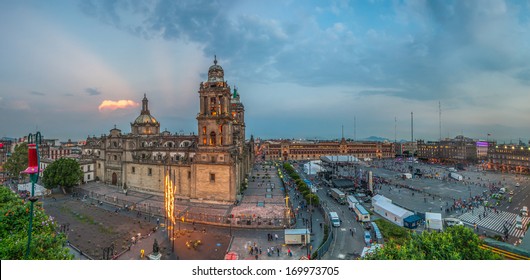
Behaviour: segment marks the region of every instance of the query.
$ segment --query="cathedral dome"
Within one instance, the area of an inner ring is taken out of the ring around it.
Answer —
[[[135,120],[132,124],[141,125],[149,124],[153,125],[157,125],[159,124],[157,120],[151,115],[149,110],[148,107],[148,98],[147,100],[145,93],[142,102],[142,110],[140,114]]]
[[[148,114],[141,114],[135,119],[134,124],[158,124],[158,121],[152,116]]]
[[[224,81],[224,72],[223,68],[219,65],[217,65],[217,61],[216,56],[214,60],[214,65],[210,66],[208,73],[208,82],[220,82]]]

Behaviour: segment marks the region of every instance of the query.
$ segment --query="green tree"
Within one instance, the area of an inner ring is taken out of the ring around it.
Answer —
[[[386,243],[382,249],[378,249],[375,253],[369,255],[365,259],[382,260],[483,260],[502,259],[499,255],[479,247],[483,242],[471,229],[461,226],[456,227],[449,227],[445,232],[429,232],[425,231],[420,234],[412,234],[403,244],[399,244],[393,240]]]
[[[11,178],[16,178],[20,175],[24,177],[27,174],[20,174],[20,172],[26,170],[28,163],[28,147],[27,143],[21,143],[15,147],[14,151],[10,157],[9,157],[4,165],[4,169],[9,173]]]
[[[19,197],[4,186],[0,186],[0,259],[5,260],[17,260],[24,259],[27,247],[30,203],[25,202]],[[42,207],[41,203],[37,202],[34,208],[34,212],[31,244],[30,249],[29,259],[49,260],[59,260],[72,259],[73,257],[69,252],[68,248],[64,247],[66,240],[66,235],[57,233],[57,225],[53,218],[47,216]]]
[[[57,160],[52,163],[44,170],[42,182],[47,189],[52,189],[60,186],[63,190],[65,192],[64,188],[70,188],[80,183],[83,178],[83,173],[78,162],[74,159],[68,158],[62,158]]]
[[[319,203],[319,198],[316,194],[310,193],[308,194],[307,194],[303,197],[305,198],[307,203],[313,205],[313,206],[317,206]]]

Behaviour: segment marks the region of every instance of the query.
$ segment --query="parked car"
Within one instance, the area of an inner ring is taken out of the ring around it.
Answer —
[[[364,236],[365,244],[369,246],[370,246],[372,242],[371,234],[370,231],[366,231],[364,232]]]

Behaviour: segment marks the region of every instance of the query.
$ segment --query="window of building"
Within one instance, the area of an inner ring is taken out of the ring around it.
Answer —
[[[87,176],[87,181],[91,179],[91,177],[89,173]]]
[[[114,155],[113,157],[116,162],[117,159],[117,155]]]
[[[214,163],[215,163],[216,159],[215,161],[215,156],[211,156],[211,162]]]
[[[188,179],[191,179],[191,171],[188,171]]]
[[[211,183],[215,183],[215,174],[214,173],[210,173],[210,181]]]
[[[135,167],[133,166],[131,170],[131,174],[132,172],[134,175],[135,171]]]
[[[152,168],[148,168],[148,176],[152,176]]]
[[[98,164],[98,168],[101,168],[101,164],[99,162]]]

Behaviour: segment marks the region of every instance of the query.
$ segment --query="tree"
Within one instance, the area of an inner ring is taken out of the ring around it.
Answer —
[[[471,229],[461,226],[454,227],[449,227],[445,232],[429,232],[425,231],[420,234],[411,234],[409,238],[401,245],[392,240],[386,243],[382,249],[378,249],[374,253],[367,256],[366,259],[381,260],[483,260],[502,259],[499,255],[479,247],[483,242]]]
[[[307,194],[303,197],[305,198],[307,203],[313,205],[313,206],[317,206],[319,203],[319,198],[316,194],[310,193],[308,194]]]
[[[80,183],[83,178],[83,172],[82,172],[78,162],[74,159],[68,158],[60,158],[52,163],[44,170],[42,182],[47,189],[52,189],[58,187],[65,188],[70,188]],[[65,192],[64,188],[62,192]]]
[[[4,169],[9,173],[11,178],[18,178],[19,175],[25,176],[25,174],[19,174],[27,168],[28,160],[28,147],[27,143],[21,143],[15,147],[13,154],[9,157],[4,165]]]
[[[5,260],[17,260],[24,259],[27,247],[29,218],[30,203],[24,201],[6,187],[0,185],[0,259]],[[64,260],[73,258],[68,248],[64,247],[66,243],[66,236],[62,233],[57,233],[57,223],[50,217],[46,215],[42,207],[41,203],[37,202],[35,205],[33,221],[32,236],[30,247],[29,259],[51,260]]]

